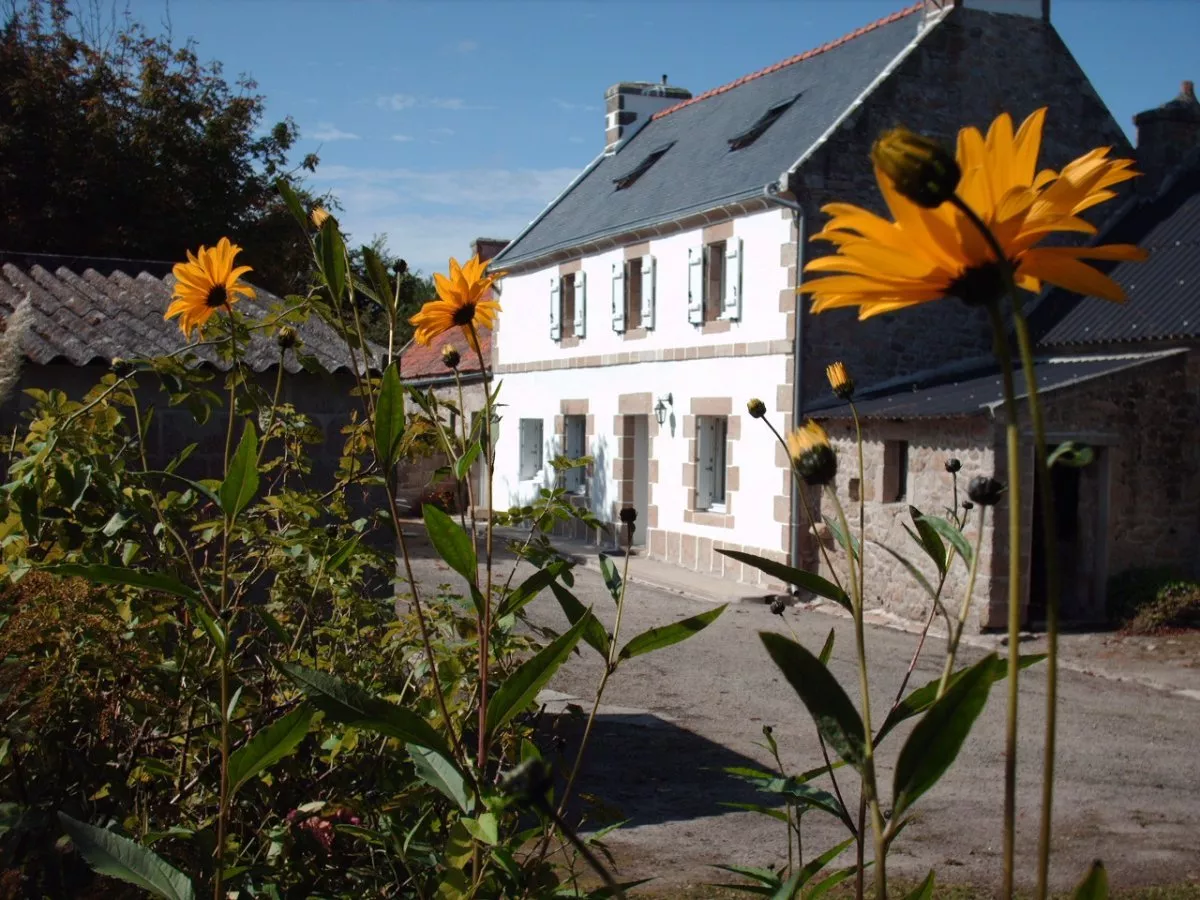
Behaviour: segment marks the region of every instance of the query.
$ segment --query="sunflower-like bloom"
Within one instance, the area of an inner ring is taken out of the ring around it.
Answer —
[[[215,311],[222,308],[229,310],[232,304],[242,298],[254,298],[254,289],[239,281],[241,276],[253,270],[248,266],[234,266],[234,259],[242,249],[223,236],[214,248],[200,247],[196,254],[188,251],[188,262],[176,264],[172,270],[176,280],[172,301],[163,318],[168,320],[178,316],[180,326],[186,338],[190,339],[193,331],[205,324]]]
[[[490,290],[498,275],[485,275],[486,265],[475,255],[461,268],[455,258],[450,259],[450,278],[435,272],[434,278],[438,299],[427,302],[409,321],[416,327],[414,338],[419,344],[427,346],[438,336],[456,326],[461,327],[473,349],[478,351],[477,330],[481,327],[492,328],[495,314],[500,311],[499,303],[493,299]]]
[[[825,368],[827,379],[834,394],[841,399],[848,400],[854,395],[855,384],[844,363],[840,361],[836,361]]]
[[[834,479],[837,469],[837,459],[826,432],[818,423],[810,419],[801,426],[791,431],[787,437],[787,446],[789,455],[798,474],[810,485],[825,485]]]
[[[1045,114],[1042,108],[1029,116],[1015,133],[1008,113],[997,117],[985,138],[974,126],[959,131],[956,161],[962,173],[956,195],[988,226],[1014,269],[1017,284],[1028,291],[1039,292],[1043,281],[1076,292],[1116,301],[1125,300],[1119,285],[1081,260],[1143,260],[1146,252],[1130,244],[1076,247],[1036,245],[1056,232],[1096,233],[1096,228],[1078,214],[1115,196],[1112,187],[1137,175],[1132,160],[1109,158],[1109,148],[1098,148],[1069,163],[1059,172],[1036,169]],[[981,232],[953,202],[929,210],[906,198],[877,166],[875,177],[894,220],[890,221],[849,203],[832,203],[822,208],[832,219],[814,238],[835,243],[838,253],[811,261],[804,269],[810,273],[835,273],[806,282],[799,290],[814,295],[813,312],[856,305],[861,319],[953,295],[969,303],[990,303],[1005,290],[997,258]]]
[[[315,206],[310,213],[310,219],[314,227],[319,230],[330,217],[330,213],[324,208],[320,206]]]

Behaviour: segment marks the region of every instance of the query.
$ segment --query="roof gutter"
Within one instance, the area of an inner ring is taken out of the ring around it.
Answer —
[[[803,368],[802,364],[805,309],[801,295],[797,290],[795,297],[795,322],[793,352],[793,394],[792,398],[793,424],[797,425],[804,411]],[[767,201],[791,210],[793,214],[794,246],[797,286],[798,287],[803,265],[804,210],[801,204],[782,195],[779,182],[773,182],[763,186],[762,195]],[[789,565],[795,568],[801,568],[800,497],[798,487],[793,481],[790,486],[789,531]]]

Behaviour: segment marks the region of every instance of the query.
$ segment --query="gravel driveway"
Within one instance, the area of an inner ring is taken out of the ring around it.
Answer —
[[[721,806],[723,802],[755,802],[763,798],[713,769],[742,763],[769,768],[769,756],[757,746],[764,724],[773,727],[789,771],[798,772],[821,763],[814,727],[800,702],[767,657],[758,637],[759,630],[788,631],[784,621],[759,604],[736,604],[705,631],[682,644],[625,663],[610,682],[584,769],[582,788],[619,808],[631,822],[607,838],[625,879],[654,876],[659,889],[724,879],[712,863],[765,866],[787,861],[782,822]],[[1200,881],[1200,733],[1198,700],[1067,671],[1060,674],[1060,723],[1052,884],[1070,888],[1094,858],[1104,859],[1114,887]],[[999,873],[1005,685],[1000,682],[951,771],[915,807],[917,816],[889,855],[889,873],[919,878],[936,866],[940,883],[995,884]],[[1036,858],[1045,678],[1039,666],[1022,675],[1018,799],[1018,880],[1031,885]],[[890,705],[917,643],[914,635],[872,626],[867,635],[877,721]],[[712,605],[633,583],[629,586],[622,643],[643,629],[709,610]],[[784,616],[805,644],[816,652],[832,627],[837,635],[831,669],[856,698],[852,625],[842,618],[789,609]],[[581,643],[582,650],[559,673],[549,687],[589,709],[600,672],[599,656]],[[611,627],[615,607],[596,572],[576,569],[576,595]],[[830,820],[811,813],[804,819],[805,848],[824,849],[845,835]],[[534,622],[561,628],[566,620],[548,592],[528,607]],[[940,641],[931,640],[910,685],[920,685],[940,674]],[[892,766],[908,729],[892,733],[882,748],[881,784],[891,785]],[[438,560],[418,560],[421,581],[451,581]],[[978,660],[982,651],[964,647],[962,662]]]

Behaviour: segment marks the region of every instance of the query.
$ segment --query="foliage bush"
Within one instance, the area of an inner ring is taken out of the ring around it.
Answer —
[[[1135,567],[1110,578],[1107,587],[1107,600],[1109,620],[1132,634],[1149,634],[1162,629],[1200,627],[1200,583],[1182,577],[1178,570],[1170,567]]]

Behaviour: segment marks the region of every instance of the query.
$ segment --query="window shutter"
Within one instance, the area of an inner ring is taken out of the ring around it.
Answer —
[[[561,340],[562,335],[561,318],[561,287],[559,278],[555,277],[551,279],[550,316],[550,335],[552,340],[557,341]]]
[[[624,291],[624,263],[614,263],[612,269],[612,327],[614,331],[620,333],[626,331]]]
[[[704,249],[702,245],[689,249],[688,306],[688,321],[693,324],[703,324],[704,274]]]
[[[697,439],[697,459],[696,510],[707,510],[713,503],[715,461],[714,456],[714,423],[711,417],[696,417]]]
[[[642,258],[641,277],[641,324],[643,328],[653,330],[655,326],[655,300],[656,266],[655,257],[648,255]]]
[[[731,238],[726,245],[725,268],[725,279],[722,314],[723,318],[736,321],[741,319],[742,303],[742,238]]]
[[[586,331],[586,274],[581,270],[575,274],[575,304],[574,333],[576,338],[584,338]]]

